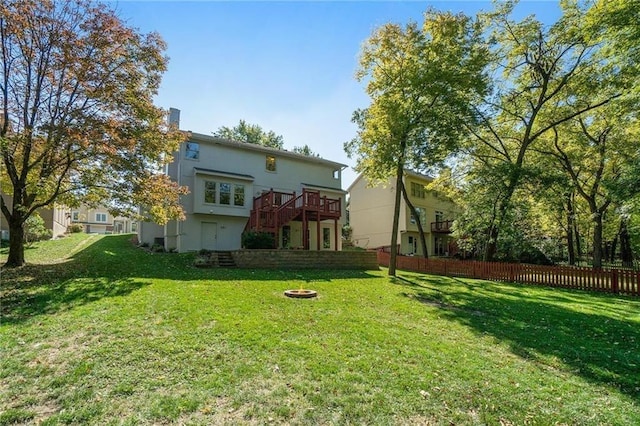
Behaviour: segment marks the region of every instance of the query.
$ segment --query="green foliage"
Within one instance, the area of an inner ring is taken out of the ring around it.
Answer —
[[[479,111],[481,125],[469,127],[470,134],[458,168],[463,173],[461,197],[469,208],[467,225],[473,223],[474,237],[488,259],[510,255],[497,252],[502,245],[501,238],[509,239],[510,219],[521,203],[541,202],[521,195],[521,191],[550,195],[546,190],[563,179],[565,187],[572,187],[579,193],[577,186],[589,186],[587,193],[599,197],[610,172],[597,177],[601,158],[608,167],[619,170],[629,156],[624,147],[632,145],[637,136],[627,137],[627,143],[617,140],[609,145],[622,147],[616,159],[603,158],[598,152],[604,146],[582,136],[584,123],[591,135],[602,134],[604,121],[600,117],[617,118],[626,123],[637,122],[637,92],[638,70],[626,49],[615,53],[610,50],[611,33],[596,24],[594,10],[581,9],[586,3],[562,1],[563,15],[555,24],[546,27],[532,15],[516,22],[513,18],[513,2],[508,2],[498,6],[496,11],[483,15],[493,43],[493,52],[499,60],[493,60],[494,91]],[[578,161],[574,177],[562,176],[562,168],[553,158],[540,154],[552,152],[554,133],[558,134],[558,145],[569,157],[582,157],[586,162]],[[555,213],[562,204],[563,191],[556,191],[549,203]],[[603,215],[601,202],[598,207],[591,206],[591,214]],[[587,4],[603,8],[605,1]],[[575,137],[584,139],[582,144],[571,142]],[[554,240],[558,235],[547,235]]]
[[[33,244],[35,242],[53,238],[52,237],[52,230],[46,228],[45,223],[41,216],[37,213],[34,213],[30,216],[29,216],[25,222],[25,230],[24,239],[26,244],[29,245]]]
[[[84,229],[83,225],[79,224],[71,224],[68,228],[67,232],[70,233],[79,233],[84,231]]]
[[[250,124],[241,119],[238,125],[231,127],[222,126],[217,131],[213,132],[214,136],[234,141],[249,143],[279,149],[283,149],[283,137],[272,131],[266,131],[256,124]]]
[[[59,1],[11,0],[0,3],[0,50],[4,53],[0,75],[0,97],[3,101],[0,131],[0,155],[3,159],[0,177],[4,193],[12,194],[13,204],[10,209],[0,198],[0,207],[14,235],[22,235],[23,222],[39,208],[57,204],[75,205],[84,201],[108,200],[120,205],[146,205],[154,219],[180,218],[184,214],[178,200],[184,190],[155,172],[172,154],[185,137],[181,132],[166,125],[166,112],[152,104],[167,66],[166,45],[157,33],[143,34],[120,19],[115,8],[107,4],[88,1],[63,0]],[[7,266],[21,266],[24,261],[23,240],[13,245]]]
[[[345,152],[357,159],[356,170],[362,173],[374,184],[395,175],[399,163],[418,170],[427,170],[438,165],[455,150],[463,127],[459,123],[475,121],[474,105],[487,89],[487,78],[484,72],[490,56],[482,39],[479,24],[466,16],[428,10],[421,28],[413,22],[403,27],[393,24],[386,24],[375,30],[363,46],[360,59],[360,67],[356,75],[359,81],[366,81],[366,90],[371,99],[371,106],[354,112],[352,121],[358,125],[358,135],[345,145]]]
[[[293,152],[303,155],[309,156],[312,157],[320,157],[320,155],[312,151],[312,150],[309,146],[305,144],[304,146],[297,146],[293,148]]]
[[[275,239],[272,233],[250,231],[243,233],[242,238],[242,247],[246,249],[271,249],[275,247]]]

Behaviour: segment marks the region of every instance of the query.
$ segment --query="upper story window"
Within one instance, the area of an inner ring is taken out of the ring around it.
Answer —
[[[194,142],[186,142],[185,147],[185,158],[189,159],[193,159],[195,160],[199,159],[199,144]]]
[[[443,222],[444,220],[444,213],[441,211],[436,211],[435,214],[435,221],[438,222]]]
[[[413,197],[422,198],[422,199],[426,198],[426,191],[424,185],[418,184],[412,181],[411,186],[411,194]]]
[[[275,172],[276,170],[276,160],[275,156],[269,155],[267,155],[266,158],[266,170],[268,171]]]
[[[106,223],[107,221],[107,214],[105,213],[96,213],[95,217],[95,221],[97,222],[101,222]]]
[[[339,179],[340,177],[340,171],[339,169],[335,169],[333,172],[333,178],[335,179]]]
[[[426,211],[424,208],[416,207],[415,209],[417,212],[420,219],[420,223],[423,225],[426,225]],[[413,214],[411,214],[410,219],[410,223],[412,224],[416,224],[415,218],[414,218]]]
[[[79,221],[79,212],[77,211],[73,211],[72,214],[71,219],[72,217],[72,221]]]

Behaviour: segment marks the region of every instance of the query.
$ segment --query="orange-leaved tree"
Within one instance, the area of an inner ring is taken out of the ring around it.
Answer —
[[[5,0],[0,5],[0,142],[2,194],[0,208],[9,225],[10,245],[7,267],[24,265],[24,223],[38,209],[56,204],[108,203],[114,211],[133,210],[131,206],[142,205],[159,223],[184,216],[179,204],[179,195],[185,191],[160,172],[163,164],[184,137],[177,129],[165,126],[165,112],[152,103],[168,60],[164,53],[166,46],[157,33],[144,34],[124,24],[114,10],[105,5],[85,0]]]

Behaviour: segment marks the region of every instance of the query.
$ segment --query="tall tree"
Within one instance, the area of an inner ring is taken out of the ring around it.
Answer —
[[[302,146],[296,146],[293,148],[293,152],[304,155],[312,157],[320,157],[320,155],[316,153],[306,144]]]
[[[466,16],[429,10],[425,13],[422,27],[412,22],[404,27],[393,24],[386,24],[375,30],[362,49],[357,79],[367,82],[366,90],[372,101],[368,108],[354,111],[353,120],[359,128],[356,138],[344,145],[349,156],[357,156],[356,170],[364,174],[372,185],[395,178],[395,204],[392,230],[389,275],[395,275],[398,228],[404,169],[409,167],[421,170],[427,170],[441,163],[453,150],[459,135],[461,121],[474,121],[470,105],[487,90],[484,72],[488,55],[481,38],[481,29],[477,22]]]
[[[256,124],[250,124],[241,119],[238,125],[231,127],[222,126],[217,131],[213,132],[214,136],[226,139],[265,146],[278,149],[283,149],[283,137],[272,131],[266,131],[262,129],[262,127]]]
[[[484,260],[492,260],[496,253],[501,230],[507,224],[512,198],[527,173],[527,158],[532,148],[541,137],[556,126],[602,106],[621,96],[621,92],[605,85],[596,88],[598,80],[593,81],[592,91],[586,92],[575,91],[576,86],[583,84],[595,73],[601,75],[602,56],[597,54],[603,47],[597,39],[587,37],[580,27],[585,14],[569,2],[564,2],[565,12],[559,21],[547,28],[533,17],[528,17],[518,23],[512,19],[513,3],[503,4],[496,12],[486,15],[491,29],[491,37],[496,41],[494,52],[497,58],[493,72],[496,80],[495,91],[478,113],[482,115],[482,125],[478,129],[468,125],[472,138],[468,152],[477,160],[473,167],[478,168],[478,174],[499,172],[502,176],[494,181],[500,186],[489,194],[496,198],[490,203],[496,206],[486,226]]]
[[[10,228],[10,250],[6,266],[15,267],[24,264],[24,224],[38,208],[50,206],[57,202],[72,204],[84,200],[115,200],[120,206],[147,204],[151,199],[157,202],[149,210],[159,222],[184,214],[178,203],[181,188],[156,171],[183,138],[182,134],[165,126],[165,112],[153,106],[152,99],[159,87],[161,75],[166,70],[165,44],[156,33],[142,34],[124,24],[110,7],[86,0],[5,0],[0,5],[0,94],[1,98],[0,143],[3,191],[11,197],[11,203],[0,202],[0,207]]]

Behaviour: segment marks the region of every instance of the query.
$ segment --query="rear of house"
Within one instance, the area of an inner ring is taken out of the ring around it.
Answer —
[[[137,223],[128,218],[122,217],[114,217],[105,206],[89,207],[84,205],[71,209],[71,224],[81,225],[86,233],[108,234],[119,233],[127,233],[136,232],[137,228]]]
[[[389,246],[391,242],[395,196],[395,182],[390,181],[385,184],[370,186],[368,180],[360,174],[349,188],[349,223],[352,230],[352,242],[357,247],[375,249]],[[425,188],[431,181],[430,177],[406,170],[403,181],[411,202],[417,210],[425,236],[429,256],[452,256],[457,250],[454,240],[451,236],[452,226],[456,213],[456,206],[452,201]],[[422,255],[418,226],[406,202],[401,199],[398,239],[399,253],[407,255]]]
[[[323,159],[246,143],[231,141],[206,135],[191,133],[189,140],[182,143],[165,172],[178,184],[189,188],[190,193],[181,197],[181,202],[186,214],[185,221],[171,221],[163,226],[149,222],[139,223],[138,238],[142,243],[163,245],[166,250],[186,251],[209,250],[236,250],[241,248],[242,233],[246,231],[266,232],[274,235],[277,248],[294,248],[314,250],[341,250],[341,230],[345,215],[345,192],[341,188],[341,173],[345,165]]]

